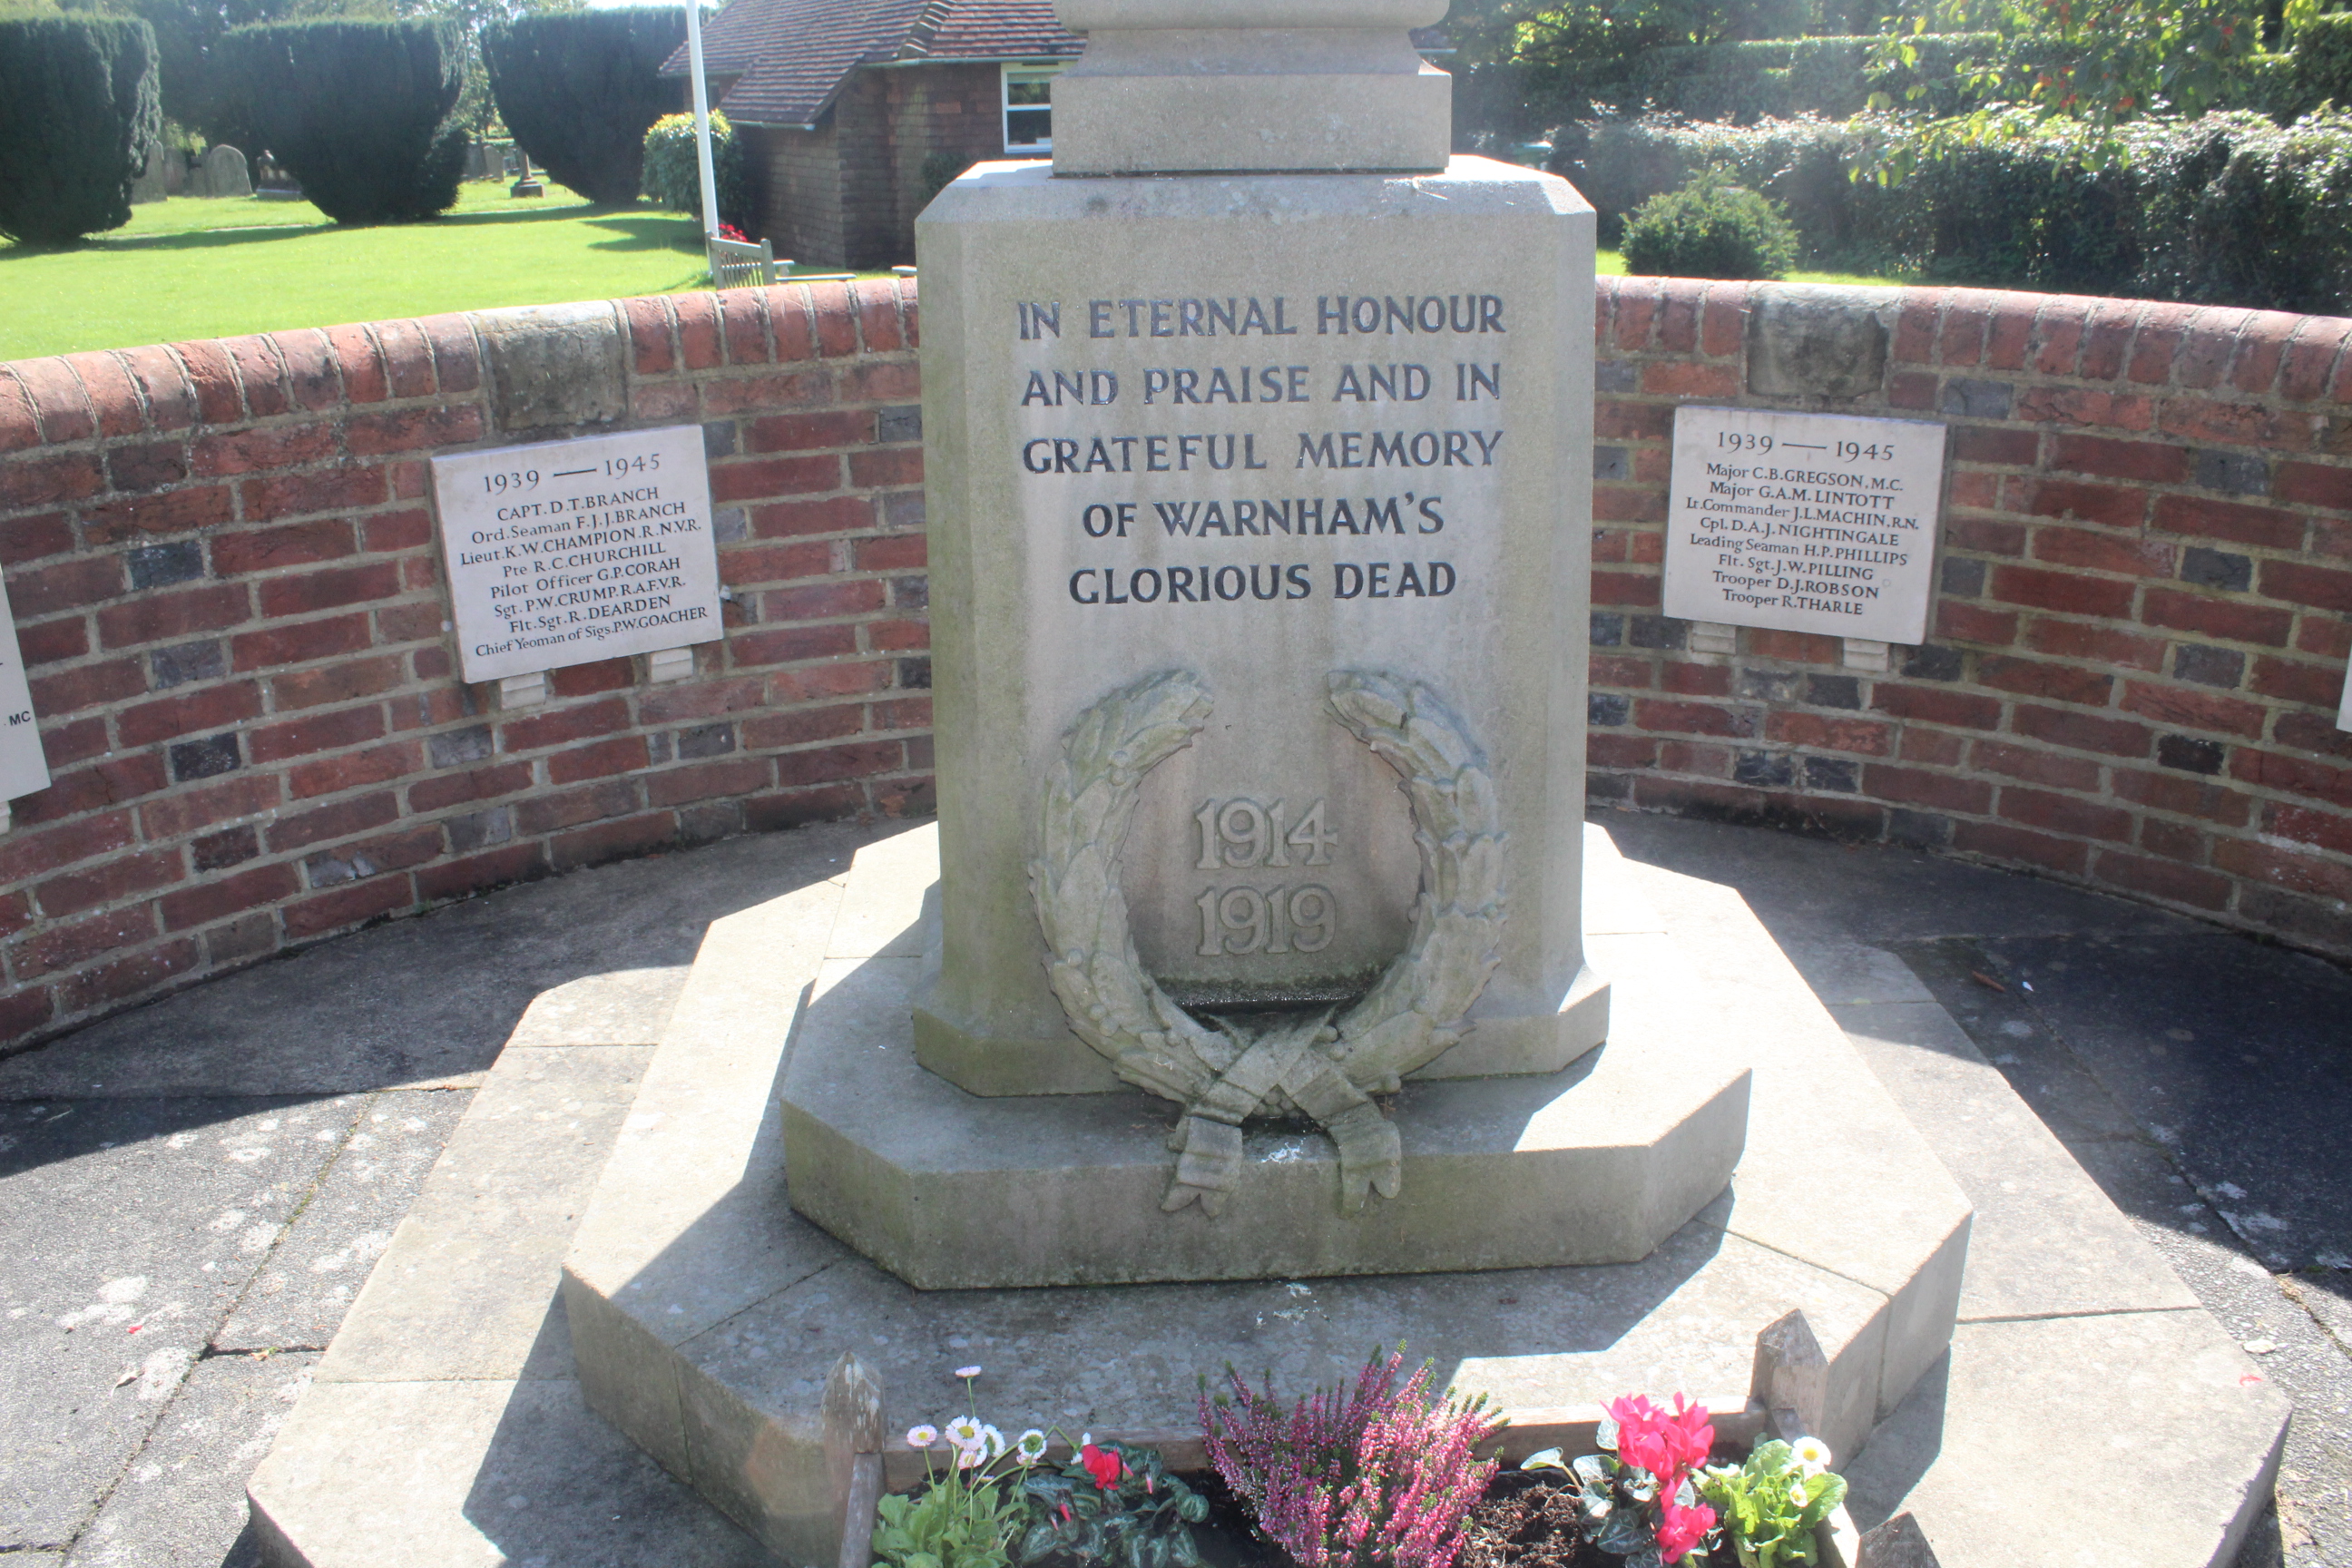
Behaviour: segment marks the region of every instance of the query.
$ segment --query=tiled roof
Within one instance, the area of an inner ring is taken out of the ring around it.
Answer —
[[[1083,46],[1055,19],[1051,0],[733,0],[704,28],[705,68],[717,76],[740,74],[719,105],[732,118],[751,123],[805,125],[814,123],[851,72],[861,65],[903,60],[1075,57]],[[682,46],[665,66],[665,75],[686,75],[686,52]]]

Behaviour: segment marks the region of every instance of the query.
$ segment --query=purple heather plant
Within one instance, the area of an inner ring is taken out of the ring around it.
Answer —
[[[1204,1380],[1200,1404],[1208,1456],[1225,1483],[1252,1509],[1260,1530],[1306,1568],[1450,1568],[1463,1544],[1467,1510],[1482,1497],[1496,1465],[1475,1457],[1475,1449],[1498,1425],[1479,1400],[1465,1402],[1433,1394],[1427,1362],[1400,1383],[1402,1352],[1383,1357],[1376,1350],[1352,1389],[1320,1389],[1287,1412],[1267,1386],[1255,1391],[1229,1366],[1230,1392],[1212,1395]]]

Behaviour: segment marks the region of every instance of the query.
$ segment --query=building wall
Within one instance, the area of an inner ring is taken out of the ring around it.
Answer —
[[[953,161],[957,174],[974,162],[1003,157],[1000,76],[997,65],[950,63],[856,71],[815,132],[757,126],[741,127],[760,186],[761,236],[772,240],[778,254],[817,268],[875,270],[915,262],[913,222],[933,192],[925,187],[925,164],[935,152]]]
[[[427,489],[433,451],[504,444],[489,325],[527,337],[540,312],[490,312],[29,361],[0,366],[0,554],[54,783],[20,801],[0,845],[0,1044],[27,1041],[212,972],[496,885],[659,847],[823,818],[925,811],[929,799],[929,670],[913,289],[887,284],[802,286],[631,300],[548,332],[593,350],[601,333],[629,426],[704,423],[728,604],[724,639],[699,647],[692,679],[651,686],[642,658],[555,671],[551,702],[502,711],[497,687],[459,680]]]
[[[739,127],[753,174],[759,216],[753,237],[769,238],[779,259],[791,258],[805,268],[837,270],[845,266],[845,248],[838,139],[831,115],[815,131],[754,125]]]
[[[929,667],[913,281],[629,300],[606,309],[627,425],[705,424],[732,605],[690,681],[656,687],[626,658],[558,672],[550,704],[503,712],[496,689],[457,679],[426,488],[432,452],[507,443],[491,360],[534,311],[401,321],[0,364],[0,557],[55,780],[0,837],[0,1044],[26,1042],[226,967],[489,887],[649,849],[824,817],[924,811],[929,799]],[[1595,806],[1677,812],[1923,847],[2089,885],[2352,957],[2352,739],[2332,724],[2352,631],[2352,321],[1962,290],[1823,290],[1650,279],[1601,280],[1589,788]],[[1686,625],[1658,614],[1669,422],[1683,400],[1892,413],[1948,422],[1952,460],[1933,635],[1885,676],[1843,669],[1833,640],[1745,629],[1732,656],[1693,654]],[[1867,344],[1883,354],[1860,398],[1760,394],[1752,345],[1792,330]]]

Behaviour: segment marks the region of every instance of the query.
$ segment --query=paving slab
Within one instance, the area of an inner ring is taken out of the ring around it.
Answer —
[[[625,1117],[651,1050],[641,1047],[551,1047],[506,1051],[488,1075],[414,1205],[401,1221],[319,1370],[321,1382],[509,1378],[518,1376],[536,1341],[556,1272],[593,1184],[594,1171]]]
[[[572,981],[616,970],[669,969],[689,963],[709,920],[769,898],[808,860],[846,859],[862,831],[851,825],[832,825],[723,841],[691,851],[611,864],[476,898],[266,963],[91,1026],[45,1047],[0,1061],[0,1100],[81,1091],[97,1079],[114,1094],[331,1093],[386,1087],[469,1086],[491,1064],[536,996]]]
[[[247,1522],[242,1478],[266,1454],[309,1384],[319,1355],[300,1352],[278,1355],[214,1355],[197,1362],[183,1388],[67,1559],[74,1568],[223,1568],[222,1543],[237,1540]]]
[[[364,1098],[352,1130],[225,1322],[213,1333],[209,1347],[215,1352],[324,1351],[404,1214],[407,1213],[472,1096],[462,1090],[394,1090]]]
[[[1857,1459],[1846,1466],[1850,1512],[1865,1531],[1900,1509],[1918,1519],[1940,1561],[1956,1564],[2228,1563],[2253,1524],[2274,1476],[2289,1407],[2208,1312],[2191,1310],[1965,1323],[1955,1333],[1948,1359],[1915,1390]]]
[[[2341,1200],[2352,1188],[2352,1137],[2346,1136],[2347,1089],[2352,1071],[2352,971],[2221,932],[2183,936],[2000,938],[1979,944],[1996,969],[2144,1132],[2177,1151],[2181,1168],[2244,1241],[2273,1268],[2352,1268],[2352,1207]]]
[[[1970,1251],[1959,1304],[1960,1321],[2197,1307],[2199,1300],[2041,1122],[1941,1006],[1928,1001],[1836,1006],[1832,1012],[1958,1182],[1974,1210]]]
[[[0,1258],[0,1467],[12,1483],[0,1490],[0,1545],[63,1545],[72,1541],[154,1425],[220,1321],[266,1258],[357,1113],[352,1100],[160,1100],[142,1099],[0,1103],[0,1134],[12,1141],[0,1158],[0,1230],[12,1243]]]
[[[430,1564],[435,1568],[640,1568],[657,1563],[708,1568],[778,1568],[772,1557],[587,1409],[569,1379],[317,1384],[289,1420],[253,1493],[254,1523],[267,1563],[309,1568],[385,1568],[391,1564]]]

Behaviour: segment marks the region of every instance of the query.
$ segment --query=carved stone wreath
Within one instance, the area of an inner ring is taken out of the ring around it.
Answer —
[[[1470,1027],[1464,1016],[1500,959],[1496,946],[1507,914],[1498,805],[1483,755],[1429,686],[1384,671],[1340,671],[1328,678],[1328,705],[1335,718],[1401,773],[1410,800],[1423,871],[1409,943],[1370,992],[1334,1021],[1329,1008],[1258,1033],[1198,1020],[1173,1003],[1139,965],[1120,881],[1119,861],[1143,775],[1195,737],[1213,709],[1207,688],[1192,672],[1171,668],[1145,677],[1094,703],[1069,729],[1040,806],[1039,854],[1029,865],[1033,894],[1050,953],[1050,980],[1076,1034],[1109,1060],[1119,1078],[1185,1107],[1170,1143],[1181,1155],[1162,1207],[1171,1213],[1196,1201],[1210,1216],[1222,1213],[1242,1165],[1242,1121],[1250,1115],[1303,1112],[1325,1128],[1339,1152],[1342,1211],[1360,1211],[1370,1192],[1393,1198],[1401,1184],[1400,1135],[1371,1099],[1457,1043]]]

